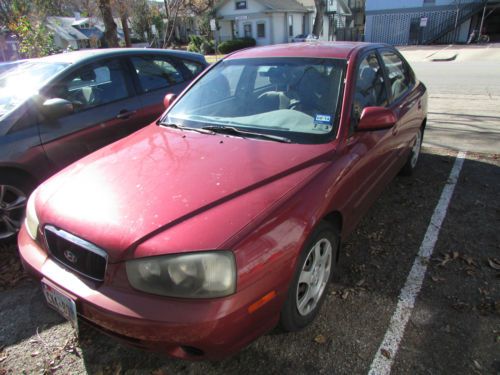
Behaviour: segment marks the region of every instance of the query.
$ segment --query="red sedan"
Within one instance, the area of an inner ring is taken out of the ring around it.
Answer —
[[[24,267],[40,279],[47,301],[75,325],[84,321],[129,344],[185,358],[221,358],[231,355],[278,324],[288,332],[303,328],[317,316],[341,252],[339,241],[350,233],[377,196],[398,172],[411,173],[417,163],[427,116],[427,91],[402,56],[391,46],[365,43],[310,43],[253,48],[232,54],[207,70],[176,99],[166,96],[167,110],[158,122],[79,161],[41,185],[29,199],[26,221],[18,238]]]

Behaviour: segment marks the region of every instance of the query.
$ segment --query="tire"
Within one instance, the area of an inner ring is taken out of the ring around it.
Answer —
[[[417,134],[415,141],[408,159],[403,167],[400,172],[401,175],[406,176],[411,176],[416,168],[421,150],[421,147],[423,139],[423,128],[420,128]]]
[[[27,179],[16,175],[9,175],[8,171],[5,176],[0,177],[0,241],[9,239],[17,235],[24,219],[26,206],[29,195],[34,190],[34,184]]]
[[[332,278],[334,267],[340,241],[340,237],[336,228],[332,225],[326,222],[321,222],[312,234],[300,254],[295,273],[289,287],[287,298],[283,306],[280,317],[280,325],[283,330],[288,332],[297,331],[307,326],[314,320],[325,298],[327,286]]]

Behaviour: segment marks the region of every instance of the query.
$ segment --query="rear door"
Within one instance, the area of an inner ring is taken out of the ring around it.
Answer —
[[[129,59],[130,68],[132,69],[137,90],[140,94],[140,98],[143,108],[141,115],[141,121],[145,123],[149,123],[157,119],[165,109],[162,101],[167,93],[179,94],[188,84],[194,76],[204,69],[201,65],[193,62],[188,66],[184,65],[180,60],[169,56],[155,55],[144,55],[142,56],[131,56]]]
[[[56,83],[43,94],[48,98],[60,98],[68,100],[73,103],[74,112],[69,115],[56,119],[42,118],[39,124],[40,135],[43,147],[48,158],[57,168],[61,168],[93,151],[98,149],[127,135],[139,128],[136,116],[141,104],[135,95],[133,85],[128,77],[122,59],[112,59],[84,65]]]
[[[393,146],[396,151],[396,155],[399,160],[395,172],[399,171],[398,167],[400,168],[405,162],[416,135],[422,123],[422,108],[421,97],[418,91],[415,90],[415,79],[409,66],[397,52],[388,48],[380,51],[381,60],[385,71],[389,88],[390,103],[389,106],[393,111],[398,119],[392,131],[395,137]]]

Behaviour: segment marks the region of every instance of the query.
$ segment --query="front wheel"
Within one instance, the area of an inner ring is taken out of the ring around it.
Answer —
[[[0,240],[4,240],[16,235],[20,228],[24,218],[27,199],[33,189],[31,184],[26,180],[18,178],[2,177],[0,180]]]
[[[423,129],[421,128],[418,132],[416,136],[415,142],[413,146],[409,157],[406,163],[401,170],[401,174],[405,176],[411,176],[416,167],[419,157],[421,151],[421,147],[423,138]]]
[[[296,331],[302,329],[313,321],[319,310],[324,300],[326,288],[333,275],[333,267],[340,242],[338,232],[335,227],[323,221],[313,233],[300,255],[296,271],[289,288],[288,295],[281,312],[280,323],[281,327],[286,331]]]

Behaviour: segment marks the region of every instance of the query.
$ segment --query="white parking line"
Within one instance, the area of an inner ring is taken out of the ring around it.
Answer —
[[[417,296],[420,291],[430,259],[435,245],[459,176],[466,154],[465,152],[459,152],[453,166],[446,184],[433,214],[417,256],[403,288],[400,293],[397,305],[382,343],[379,348],[372,363],[368,375],[386,375],[390,374],[392,365],[402,339],[406,325],[410,317]]]

